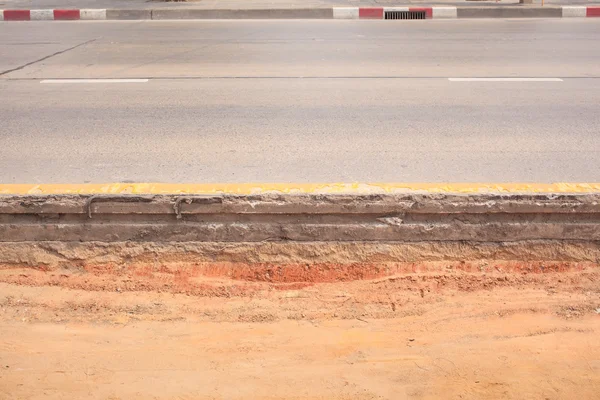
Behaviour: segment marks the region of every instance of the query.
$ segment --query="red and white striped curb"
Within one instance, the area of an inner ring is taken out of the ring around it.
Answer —
[[[384,19],[385,12],[396,11],[420,11],[425,12],[426,19],[437,18],[457,18],[457,7],[333,7],[333,19]]]
[[[600,17],[600,7],[596,6],[595,7],[585,6],[562,6],[562,17]]]
[[[0,10],[0,20],[9,21],[61,20],[106,20],[106,9],[33,9],[31,10]]]
[[[427,19],[458,18],[458,7],[334,7],[333,14],[334,19],[385,19],[385,12],[394,11],[424,11]],[[600,17],[600,6],[562,6],[562,17]]]
[[[159,17],[155,18],[151,10],[135,10],[136,12],[143,11],[137,15],[130,15],[133,10],[108,10],[111,14],[107,17],[107,9],[34,9],[32,10],[0,10],[0,21],[23,21],[46,20],[95,20],[118,19],[123,16],[127,19],[163,19]],[[385,19],[385,13],[389,11],[417,11],[424,12],[426,19],[449,19],[462,18],[461,14],[475,9],[466,7],[453,7],[438,6],[434,7],[336,7],[332,9],[334,19]],[[563,6],[552,8],[557,11],[552,17],[600,17],[600,6]],[[491,17],[487,11],[494,11],[491,6],[476,10],[481,14],[481,18]],[[293,9],[285,11],[291,14],[288,18],[297,17]],[[541,7],[534,10],[545,11],[550,9]],[[198,14],[193,14],[182,18],[194,18]],[[180,9],[180,13],[184,14],[190,10]],[[232,18],[236,18],[235,12],[240,10],[233,10]],[[471,18],[478,17],[469,12]],[[546,14],[540,15],[540,17],[549,16]],[[536,17],[529,13],[528,17]],[[534,9],[524,9],[529,12]],[[496,17],[505,17],[500,14]],[[269,18],[268,14],[263,18]],[[225,12],[228,10],[220,10]]]

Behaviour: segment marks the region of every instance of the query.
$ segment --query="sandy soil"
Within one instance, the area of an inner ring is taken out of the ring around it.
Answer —
[[[446,271],[411,273],[344,282],[278,282],[233,280],[222,276],[180,276],[174,278],[179,284],[143,285],[156,277],[137,273],[131,276],[75,271],[48,271],[16,267],[0,269],[0,399],[406,399],[600,399],[600,270],[589,265],[573,269],[557,268],[532,273],[525,271],[472,272],[448,267]]]

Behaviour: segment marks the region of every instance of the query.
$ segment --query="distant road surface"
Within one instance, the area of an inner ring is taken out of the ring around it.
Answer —
[[[0,183],[167,182],[564,182],[600,182],[600,20],[458,20],[454,21],[208,21],[64,22],[0,23]]]

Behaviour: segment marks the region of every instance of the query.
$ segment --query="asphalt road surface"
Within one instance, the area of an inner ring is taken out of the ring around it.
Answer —
[[[555,20],[353,21],[221,21],[45,22],[0,23],[0,183],[167,182],[564,182],[600,182],[600,20]]]

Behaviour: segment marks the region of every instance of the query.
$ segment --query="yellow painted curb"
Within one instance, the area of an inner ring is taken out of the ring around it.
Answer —
[[[462,194],[495,193],[600,193],[600,183],[558,183],[546,184],[524,183],[370,183],[288,184],[283,183],[273,184],[180,184],[158,183],[107,183],[104,184],[0,184],[0,194],[9,195],[41,195],[64,194],[198,194],[229,194],[242,195],[272,193],[307,194],[346,194],[411,193],[419,192],[428,193],[458,193]]]

